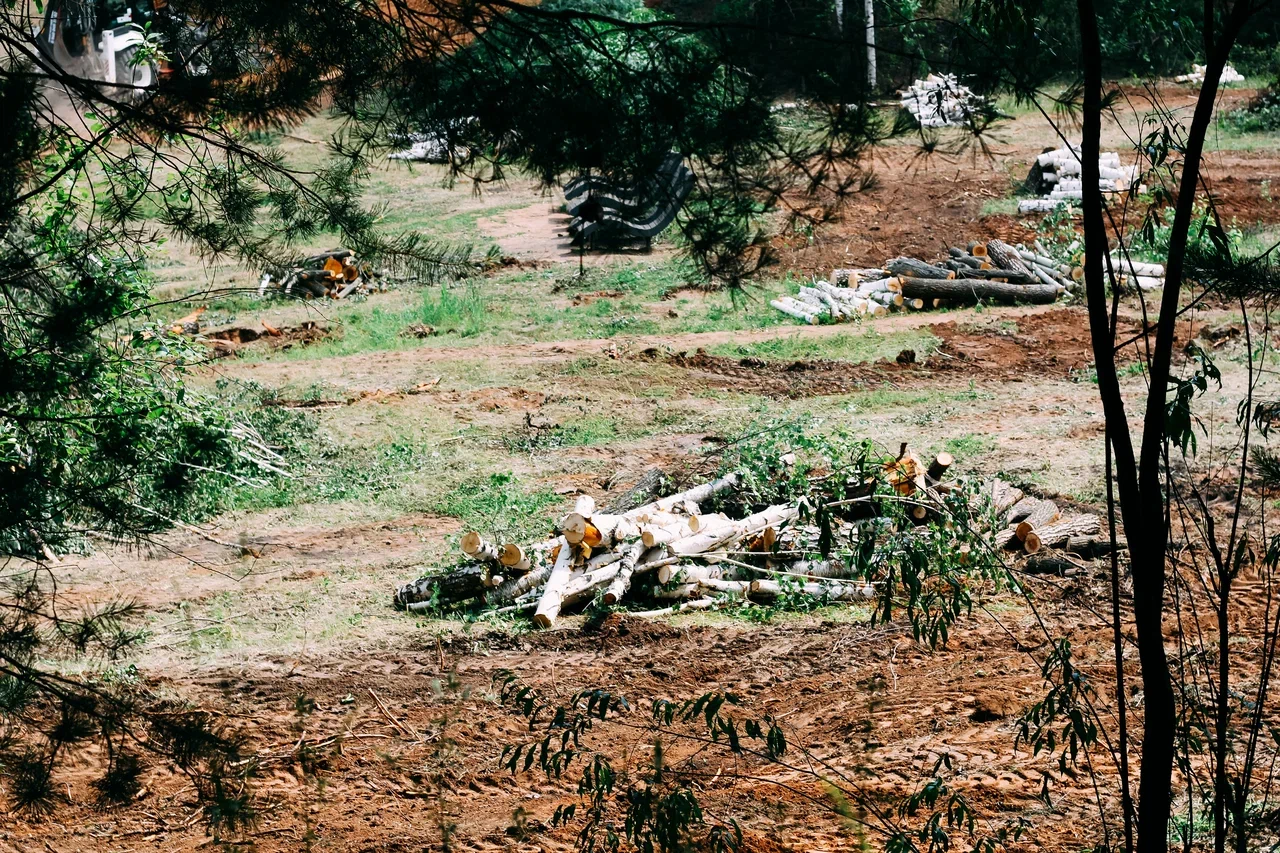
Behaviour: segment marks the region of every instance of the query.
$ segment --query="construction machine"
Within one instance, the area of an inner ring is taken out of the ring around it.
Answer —
[[[82,79],[98,81],[118,87],[122,98],[137,94],[156,83],[161,68],[146,54],[146,25],[163,3],[132,3],[112,0],[47,0],[41,28],[35,37],[40,50],[63,71]]]

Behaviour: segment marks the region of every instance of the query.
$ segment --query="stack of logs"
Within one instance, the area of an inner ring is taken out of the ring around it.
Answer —
[[[759,601],[776,598],[782,591],[775,577],[786,572],[761,570],[767,576],[744,580],[732,579],[732,567],[742,564],[730,555],[769,550],[785,526],[795,521],[800,511],[797,503],[773,506],[739,519],[703,513],[698,505],[741,485],[739,476],[732,474],[620,514],[599,511],[590,495],[579,496],[573,510],[561,519],[556,537],[528,548],[515,544],[495,545],[474,532],[463,535],[460,545],[469,562],[456,569],[402,586],[394,594],[394,605],[413,611],[479,599],[508,611],[533,610],[534,625],[551,628],[563,610],[598,598],[610,605],[626,598],[634,579],[654,573],[659,583],[653,597],[679,602],[669,610],[713,607],[719,594],[730,594]],[[852,581],[827,580],[804,584],[805,592],[832,600],[870,598],[873,590]]]
[[[997,479],[992,481],[989,492],[998,527],[993,536],[993,545],[1004,550],[1036,555],[1047,549],[1091,559],[1108,554],[1111,548],[1110,538],[1102,535],[1103,526],[1098,515],[1080,513],[1066,516],[1053,501],[1023,494],[1022,490]],[[1124,549],[1126,545],[1123,539],[1117,539],[1117,548]],[[1029,567],[1032,571],[1040,561],[1032,561]]]
[[[1073,146],[1050,150],[1040,154],[1032,166],[1026,182],[1026,189],[1041,197],[1019,201],[1019,213],[1050,212],[1060,205],[1083,199],[1082,165],[1078,149]],[[1106,193],[1124,193],[1139,187],[1140,172],[1137,166],[1123,166],[1116,152],[1102,152],[1099,156],[1099,188]]]
[[[1175,76],[1175,82],[1202,85],[1206,78],[1207,66],[1194,63],[1192,73]],[[1234,83],[1244,82],[1245,77],[1230,65],[1225,64],[1218,83],[1223,86]]]
[[[804,323],[841,322],[863,315],[875,316],[895,310],[920,310],[950,304],[970,304],[993,301],[1044,304],[1055,302],[1063,293],[1073,289],[1076,271],[1037,251],[994,240],[949,249],[947,257],[931,263],[904,257],[890,259],[882,268],[833,270],[830,281],[817,281],[811,286],[801,287],[796,297],[782,297],[771,302],[773,308]]]
[[[801,592],[830,602],[874,599],[877,586],[857,576],[849,557],[817,558],[821,533],[799,503],[774,505],[740,518],[702,511],[701,504],[738,489],[744,478],[732,474],[624,512],[601,511],[590,496],[579,496],[573,510],[561,519],[552,538],[529,547],[491,542],[475,531],[460,538],[467,563],[399,587],[392,596],[395,607],[420,612],[442,607],[482,604],[499,613],[530,611],[537,627],[552,627],[564,610],[596,601],[609,605],[638,599],[632,582],[649,575],[657,582],[645,584],[646,596],[671,605],[641,613],[659,615],[687,609],[707,609],[727,601],[771,602],[786,593]],[[1017,488],[996,480],[986,490],[997,520],[988,531],[991,548],[1034,555],[1046,548],[1093,557],[1107,552],[1098,517],[1085,515],[1064,518],[1054,503],[1025,495]],[[927,466],[904,446],[896,459],[886,462],[884,482],[890,487],[889,500],[905,502],[911,535],[938,535],[924,523],[943,517],[943,495],[957,486],[943,480],[954,459],[941,452]],[[896,522],[875,512],[869,493],[862,503],[868,516],[834,521],[834,541],[853,541],[855,530],[882,530]]]
[[[942,75],[930,74],[927,78],[915,81],[911,86],[901,92],[901,108],[911,114],[921,127],[944,127],[971,124],[974,115],[985,105],[985,100],[961,84],[955,75],[946,74]]]
[[[366,294],[371,291],[382,289],[379,280],[380,276],[372,270],[368,264],[359,262],[352,250],[336,249],[308,257],[282,274],[264,273],[259,286],[259,295],[265,295],[269,288],[273,288],[280,294],[304,299],[319,298],[343,299],[355,294]]]

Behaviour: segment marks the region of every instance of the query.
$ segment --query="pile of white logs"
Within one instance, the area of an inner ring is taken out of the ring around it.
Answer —
[[[984,102],[983,98],[961,84],[955,75],[944,75],[930,74],[927,78],[915,81],[911,86],[901,92],[901,107],[912,115],[922,127],[945,127],[969,124]]]
[[[533,610],[533,622],[540,627],[552,627],[563,610],[598,598],[607,605],[625,600],[634,579],[654,573],[659,584],[652,597],[675,602],[663,612],[712,607],[721,595],[767,602],[783,593],[778,578],[794,578],[804,592],[833,602],[870,598],[875,591],[866,584],[832,576],[837,573],[797,575],[785,568],[757,568],[733,557],[768,552],[785,528],[798,520],[799,504],[776,505],[740,519],[701,511],[699,504],[740,486],[741,478],[732,474],[624,513],[600,512],[591,496],[579,496],[573,511],[562,517],[555,537],[528,548],[515,544],[492,544],[473,531],[463,536],[460,545],[469,562],[453,570],[420,579],[395,590],[394,606],[416,611],[479,600],[508,612]],[[739,568],[747,570],[748,577],[737,578]]]
[[[536,627],[552,627],[564,611],[596,600],[608,606],[634,599],[632,582],[649,574],[657,582],[645,584],[645,600],[671,604],[638,612],[651,616],[745,601],[767,603],[797,591],[831,603],[875,598],[878,584],[858,575],[851,551],[832,548],[827,558],[818,557],[820,533],[798,503],[776,505],[739,519],[702,511],[700,504],[740,487],[743,478],[732,474],[621,514],[601,511],[590,496],[579,496],[573,510],[561,519],[553,537],[530,547],[490,542],[474,531],[464,535],[459,543],[468,562],[399,587],[392,598],[395,607],[421,613],[440,607],[486,605],[495,613],[531,612]],[[1054,503],[1025,495],[1018,489],[997,480],[985,488],[992,512],[972,517],[994,520],[984,528],[992,550],[1033,555],[1045,547],[1092,557],[1107,551],[1097,516],[1082,515],[1064,518]],[[897,523],[921,536],[947,535],[942,496],[957,486],[943,481],[954,459],[941,452],[927,466],[904,445],[897,458],[885,463],[886,500],[902,502],[911,507],[901,523],[882,516],[833,522],[835,543],[858,542],[857,531],[893,532]],[[856,503],[871,507],[862,500],[833,502],[829,508]],[[816,491],[807,501],[824,500]],[[886,555],[872,556],[873,567]]]
[[[1082,164],[1078,149],[1070,146],[1039,154],[1034,168],[1039,171],[1039,185],[1048,190],[1041,198],[1024,200],[1019,203],[1019,212],[1049,212],[1060,205],[1083,199]],[[1102,152],[1099,156],[1099,187],[1103,192],[1114,193],[1132,191],[1138,185],[1140,174],[1137,166],[1123,166],[1116,152]]]
[[[993,240],[949,249],[947,257],[932,263],[906,257],[893,258],[877,269],[836,269],[827,281],[816,281],[810,286],[802,286],[795,297],[781,297],[770,302],[775,309],[806,324],[846,321],[861,316],[877,316],[891,311],[936,308],[946,304],[972,304],[991,301],[1048,304],[1074,288],[1073,270],[1041,252]]]
[[[1116,284],[1122,292],[1135,287],[1143,291],[1149,291],[1163,288],[1165,283],[1165,268],[1161,264],[1133,261],[1128,251],[1122,247],[1110,252],[1110,268]]]
[[[343,299],[356,295],[365,295],[373,291],[385,289],[381,273],[374,270],[369,264],[359,261],[351,250],[335,249],[311,256],[276,277],[267,271],[261,278],[258,291],[259,296],[265,296],[271,289],[283,296],[306,299],[319,298]]]
[[[1179,83],[1187,83],[1197,85],[1202,85],[1206,79],[1207,66],[1194,63],[1192,73],[1176,76],[1175,81]],[[1229,84],[1243,82],[1246,78],[1230,65],[1226,64],[1221,72],[1219,83],[1224,86]]]

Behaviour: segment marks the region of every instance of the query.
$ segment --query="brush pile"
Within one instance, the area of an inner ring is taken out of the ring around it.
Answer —
[[[993,302],[1053,303],[1063,294],[1076,289],[1075,271],[1040,252],[994,240],[950,248],[946,257],[930,262],[901,257],[892,259],[879,268],[834,270],[829,281],[815,281],[812,286],[801,286],[796,297],[782,297],[770,303],[775,309],[807,324],[846,321],[862,315],[876,316],[893,311],[930,309],[945,305]]]
[[[1033,165],[1026,181],[1027,190],[1041,197],[1034,199],[1024,199],[1019,204],[1019,213],[1051,211],[1060,205],[1083,199],[1082,168],[1078,147],[1064,147],[1042,153]],[[1123,166],[1116,152],[1102,152],[1099,157],[1099,188],[1106,193],[1123,193],[1139,189],[1140,172],[1137,166]]]
[[[374,272],[368,264],[359,262],[351,250],[336,249],[308,257],[299,264],[280,274],[264,273],[259,286],[259,296],[273,291],[283,295],[306,299],[317,298],[343,299],[355,295],[366,295],[371,292],[383,290],[380,274]]]
[[[986,105],[986,100],[961,84],[955,75],[946,74],[942,75],[930,74],[927,78],[915,81],[911,86],[901,92],[901,108],[911,114],[921,127],[947,127],[971,124],[974,118]]]
[[[751,478],[737,472],[623,512],[601,511],[590,496],[582,495],[547,540],[530,545],[491,542],[473,530],[460,538],[466,562],[397,588],[392,598],[395,608],[416,611],[483,605],[499,613],[531,611],[536,627],[553,627],[563,611],[586,604],[657,603],[664,605],[641,613],[656,615],[733,603],[774,603],[787,596],[805,596],[829,603],[877,598],[886,579],[895,577],[894,563],[915,548],[949,549],[961,564],[994,557],[1000,550],[1034,554],[1046,547],[1091,554],[1101,551],[1099,519],[1091,515],[1065,519],[1051,502],[1025,497],[1020,490],[999,481],[983,490],[964,481],[944,482],[953,457],[941,452],[927,466],[903,445],[897,457],[874,461],[834,490],[832,474],[812,477],[803,498],[734,514],[704,511],[703,505],[733,506]]]
[[[1201,85],[1205,82],[1207,69],[1206,65],[1193,64],[1193,69],[1191,73],[1177,76],[1175,82],[1188,84]],[[1230,84],[1244,82],[1245,77],[1230,65],[1226,64],[1221,73],[1219,80],[1220,85],[1225,86]]]

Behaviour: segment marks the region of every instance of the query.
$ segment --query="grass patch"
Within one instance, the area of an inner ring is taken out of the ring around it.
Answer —
[[[510,473],[496,473],[465,482],[450,491],[433,504],[432,509],[442,514],[455,517],[462,521],[464,529],[481,530],[502,541],[526,542],[546,533],[552,520],[546,511],[562,500],[554,491],[545,488],[530,490],[524,488],[517,477]]]
[[[1015,198],[1003,198],[1001,199],[989,199],[983,202],[979,216],[984,217],[995,215],[1017,215],[1019,212],[1019,200]]]
[[[958,460],[963,460],[968,463],[995,450],[996,444],[992,439],[986,436],[974,434],[965,435],[948,439],[944,442],[943,449]]]
[[[821,336],[806,336],[794,335],[745,344],[719,344],[708,349],[712,354],[738,358],[750,357],[775,361],[814,360],[818,359],[845,361],[857,363],[895,358],[904,349],[914,349],[918,359],[925,359],[938,345],[938,339],[927,332],[915,331],[884,335],[869,327],[863,333],[849,333],[843,332]]]
[[[404,333],[410,326],[428,326],[436,331],[431,340],[450,339],[473,339],[487,331],[491,317],[488,299],[476,283],[470,281],[422,289],[417,301],[399,308],[367,303],[355,304],[334,310],[330,324],[341,329],[340,335],[308,347],[296,347],[288,351],[286,358],[309,360],[366,352],[405,349],[421,345],[420,339]]]

